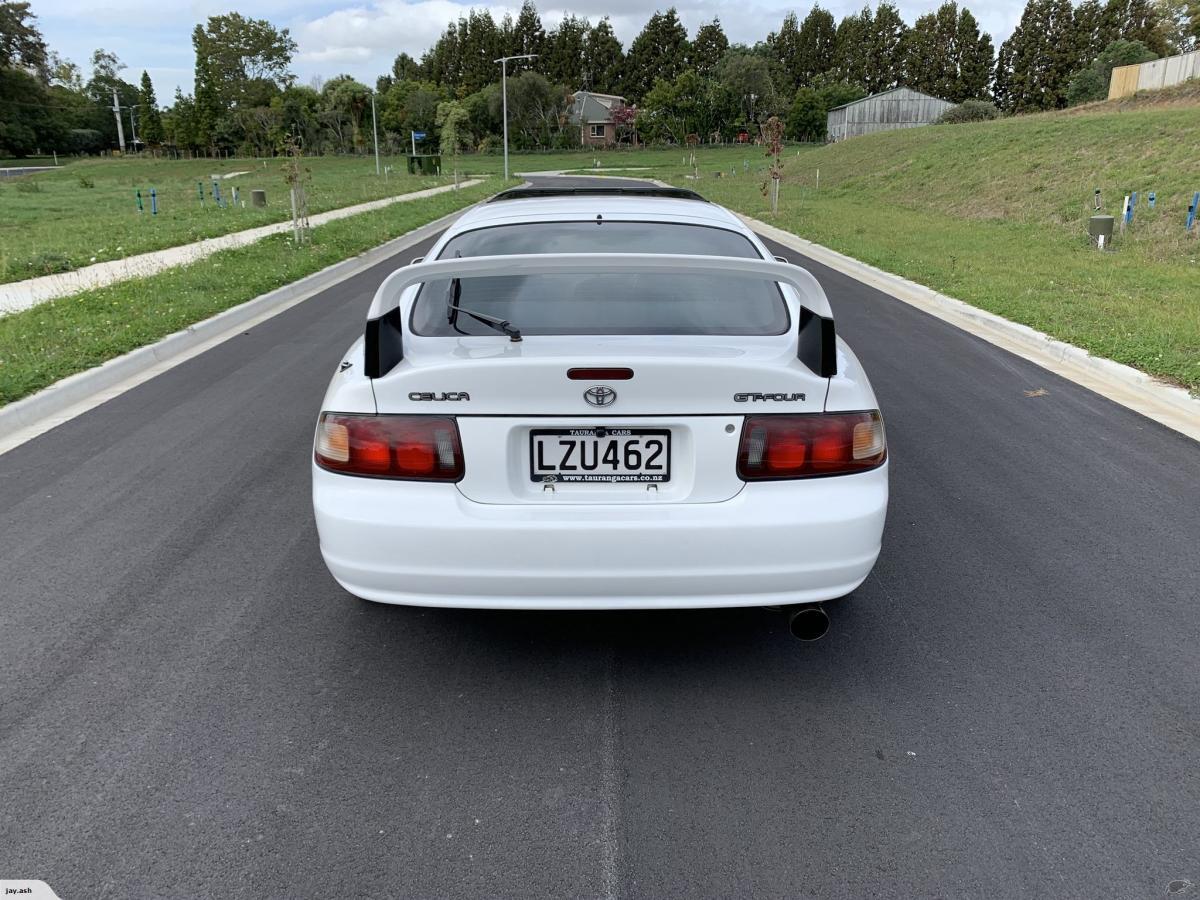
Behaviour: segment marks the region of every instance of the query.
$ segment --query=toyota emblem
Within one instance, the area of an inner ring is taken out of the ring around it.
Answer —
[[[598,407],[606,407],[615,402],[617,395],[614,389],[607,386],[599,385],[590,388],[584,392],[584,398],[591,405]]]

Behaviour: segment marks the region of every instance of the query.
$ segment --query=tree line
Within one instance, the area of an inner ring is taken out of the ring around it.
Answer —
[[[28,0],[0,0],[0,154],[20,156],[40,151],[98,153],[118,147],[114,102],[122,117],[127,145],[179,151],[268,155],[292,141],[311,153],[364,153],[370,149],[373,100],[382,141],[395,151],[411,144],[412,131],[428,135],[424,148],[490,150],[498,145],[502,122],[497,57],[534,53],[535,58],[510,63],[508,86],[510,140],[517,149],[577,147],[580,135],[566,118],[573,91],[582,90],[624,96],[631,107],[618,115],[619,132],[629,141],[728,140],[742,129],[753,131],[771,115],[783,119],[791,139],[822,140],[828,108],[903,84],[990,115],[1052,109],[1105,96],[1111,67],[1190,49],[1200,40],[1200,0],[1028,0],[1019,25],[997,50],[970,10],[950,0],[909,24],[888,0],[839,20],[817,5],[802,18],[788,12],[778,29],[752,45],[731,43],[717,18],[690,35],[673,8],[655,12],[626,49],[605,17],[596,22],[570,14],[547,29],[532,0],[525,0],[517,16],[495,20],[487,10],[473,10],[450,24],[419,60],[402,52],[372,88],[345,74],[301,86],[290,69],[297,45],[286,29],[235,12],[211,17],[194,28],[195,80],[192,94],[177,91],[171,103],[161,106],[146,71],[134,82],[124,81],[125,64],[102,48],[92,54],[87,72],[46,47]]]

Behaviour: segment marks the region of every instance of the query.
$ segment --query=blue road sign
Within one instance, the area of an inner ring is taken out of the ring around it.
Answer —
[[[424,140],[427,136],[426,132],[420,131],[413,131],[412,136],[413,140]]]

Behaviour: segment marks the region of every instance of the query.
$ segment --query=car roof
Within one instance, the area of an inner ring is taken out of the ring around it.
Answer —
[[[678,196],[644,195],[612,192],[567,194],[555,196],[533,196],[481,204],[465,212],[450,228],[448,232],[459,233],[469,229],[522,222],[572,221],[592,221],[598,216],[612,220],[674,222],[725,227],[745,234],[748,230],[741,221],[721,206],[701,199],[686,199]]]

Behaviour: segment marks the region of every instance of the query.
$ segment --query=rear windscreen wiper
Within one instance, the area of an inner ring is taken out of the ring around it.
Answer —
[[[522,338],[520,331],[507,320],[461,307],[458,303],[461,298],[461,281],[457,278],[452,278],[447,289],[446,298],[447,320],[452,327],[461,334],[467,334],[457,327],[458,316],[460,312],[469,316],[477,321],[509,336],[511,342],[521,342]],[[461,253],[456,251],[456,257],[460,257]]]

